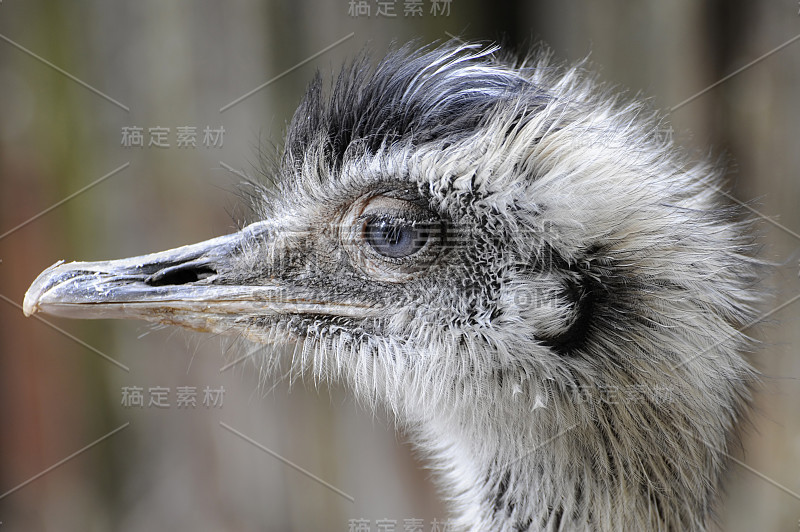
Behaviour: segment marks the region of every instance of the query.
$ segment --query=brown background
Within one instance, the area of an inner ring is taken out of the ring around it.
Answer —
[[[312,1],[25,1],[0,2],[0,34],[131,108],[127,112],[5,41],[0,39],[0,235],[125,163],[130,166],[0,240],[0,494],[5,493],[126,423],[121,431],[0,499],[0,530],[235,530],[348,530],[348,519],[393,519],[401,531],[406,518],[424,519],[426,532],[443,511],[426,473],[384,416],[365,413],[341,390],[312,383],[261,383],[251,363],[220,371],[234,357],[227,340],[131,322],[49,320],[68,333],[130,368],[127,372],[39,320],[24,319],[17,305],[36,274],[59,258],[88,260],[127,256],[172,247],[229,232],[246,211],[233,191],[240,178],[221,167],[221,162],[251,175],[258,165],[258,148],[279,144],[287,120],[315,69],[329,73],[366,45],[382,53],[392,41],[443,39],[447,32],[474,39],[499,39],[520,49],[541,40],[566,62],[588,58],[603,79],[648,97],[666,111],[800,33],[796,1],[507,2],[500,7],[466,0],[452,0],[449,16],[432,17],[428,0],[422,17],[403,17],[403,0],[396,2],[398,18],[372,17],[350,17],[348,0]],[[689,149],[711,152],[729,159],[733,194],[784,227],[763,220],[763,256],[779,265],[769,281],[775,292],[764,313],[799,294],[800,224],[800,42],[795,42],[668,114],[676,135]],[[800,302],[793,302],[751,331],[765,344],[753,359],[766,376],[749,429],[731,470],[729,490],[719,509],[723,530],[798,530],[800,499],[772,483],[800,493]],[[133,409],[120,405],[123,386],[171,387],[173,407]],[[120,147],[122,126],[170,127],[171,149]],[[226,388],[223,408],[178,409],[173,395],[179,386]],[[177,126],[225,127],[223,148],[188,147],[174,147]],[[219,426],[221,421],[354,496],[353,504]],[[354,36],[220,114],[219,108],[353,32]]]

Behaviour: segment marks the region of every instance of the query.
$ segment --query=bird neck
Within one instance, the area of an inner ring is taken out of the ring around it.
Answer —
[[[502,531],[574,529],[613,530],[626,529],[703,530],[715,479],[713,468],[699,460],[704,446],[685,438],[680,446],[673,446],[681,437],[644,427],[631,441],[615,430],[630,416],[630,405],[605,404],[592,411],[584,405],[544,403],[535,398],[514,407],[497,402],[488,410],[473,409],[467,414],[437,415],[417,420],[412,437],[418,447],[427,453],[439,480],[440,488],[451,506],[456,530],[493,530]],[[664,407],[673,410],[679,408],[672,404]]]
[[[519,425],[516,435],[487,419],[478,423],[474,416],[471,424],[455,419],[428,419],[414,435],[415,443],[428,454],[442,491],[454,514],[452,520],[456,530],[483,530],[514,531],[547,529],[546,522],[558,525],[567,509],[578,508],[581,504],[581,483],[553,482],[559,476],[555,469],[566,462],[557,456],[559,446],[555,441],[551,442],[524,434],[529,428]],[[553,448],[545,449],[548,443],[554,443]]]

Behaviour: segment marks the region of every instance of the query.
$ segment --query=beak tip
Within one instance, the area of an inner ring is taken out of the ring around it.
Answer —
[[[60,260],[48,268],[35,279],[25,294],[22,307],[24,316],[29,317],[41,310],[40,303],[42,297],[52,286],[51,280],[53,271],[60,266],[66,261]]]
[[[39,310],[38,301],[38,296],[34,295],[29,290],[25,295],[22,308],[25,317],[29,317],[35,313]]]

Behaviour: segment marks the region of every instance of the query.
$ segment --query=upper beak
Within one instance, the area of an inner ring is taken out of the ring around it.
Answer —
[[[223,274],[234,270],[243,246],[274,245],[274,233],[268,222],[257,222],[233,234],[157,253],[112,261],[56,263],[38,276],[24,296],[23,309],[26,316],[39,312],[70,318],[132,318],[178,325],[196,330],[223,333],[235,327],[247,337],[246,325],[254,318],[279,315],[302,314],[366,317],[371,314],[369,306],[310,292],[302,287],[285,285],[266,273],[258,279],[257,284],[232,284],[230,276]],[[272,249],[271,256],[283,256],[280,250]],[[274,271],[264,267],[263,272]]]

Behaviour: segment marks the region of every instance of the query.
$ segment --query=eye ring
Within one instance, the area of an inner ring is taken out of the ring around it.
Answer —
[[[373,279],[389,282],[404,282],[421,274],[436,262],[444,248],[445,221],[421,202],[384,193],[365,197],[353,203],[342,221],[341,242],[347,251],[351,264]]]
[[[385,216],[367,216],[363,223],[362,230],[362,238],[377,254],[390,259],[402,259],[413,256],[420,252],[426,247],[431,236],[431,228],[428,222]]]

